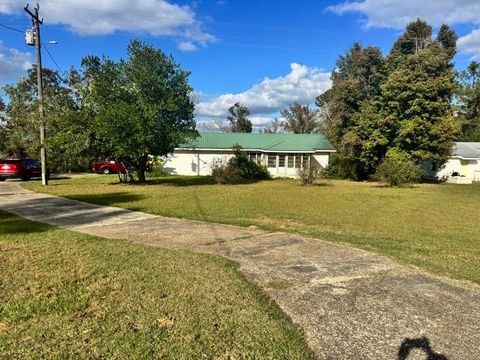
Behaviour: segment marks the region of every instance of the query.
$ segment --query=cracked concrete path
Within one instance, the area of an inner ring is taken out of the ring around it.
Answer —
[[[287,233],[270,233],[255,229],[163,217],[117,208],[94,205],[24,190],[15,182],[8,181],[0,184],[0,208],[26,218],[75,231],[116,239],[127,239],[133,242],[171,249],[182,249],[219,254],[237,261],[245,274],[264,289],[294,321],[304,329],[308,343],[319,359],[407,359],[398,355],[402,342],[404,351],[413,348],[408,359],[425,359],[441,359],[440,353],[448,359],[480,359],[480,287],[437,277],[398,264],[384,257],[347,246]]]

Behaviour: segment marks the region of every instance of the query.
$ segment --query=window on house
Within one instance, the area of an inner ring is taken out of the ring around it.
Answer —
[[[251,156],[251,160],[259,164],[261,164],[263,160],[262,158],[262,154],[258,153],[252,153]]]
[[[281,167],[285,167],[285,155],[279,155],[279,165],[277,166]]]
[[[265,159],[264,155],[263,155],[260,153],[258,153],[257,156],[257,162],[261,164],[264,164],[265,163]]]
[[[300,168],[302,163],[302,155],[295,155],[295,168]]]
[[[303,156],[303,165],[304,167],[310,165],[311,163],[311,155],[307,154]]]
[[[293,168],[294,166],[294,155],[290,154],[289,156],[288,154],[287,160],[288,158],[287,163],[289,168]]]
[[[269,154],[268,157],[268,167],[276,167],[276,155],[273,154]]]

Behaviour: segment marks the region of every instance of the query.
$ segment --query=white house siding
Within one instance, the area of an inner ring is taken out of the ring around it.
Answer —
[[[165,162],[163,169],[171,174],[184,175],[211,175],[211,166],[214,161],[222,159],[226,161],[233,156],[231,152],[197,151],[189,150],[176,150]],[[268,170],[273,177],[297,177],[297,169],[301,166],[299,159],[306,161],[311,156],[311,161],[314,161],[322,167],[328,166],[329,152],[318,152],[314,154],[286,153],[273,153],[251,152],[247,151],[251,159],[253,159],[267,166]]]
[[[322,168],[326,168],[328,166],[330,153],[320,152],[316,152],[313,156],[313,157]]]
[[[445,180],[448,182],[465,182],[480,181],[480,159],[476,160],[465,160],[457,158],[449,158],[442,168],[436,172],[436,177],[440,180]],[[462,177],[453,177],[451,176],[453,172],[458,172]]]
[[[179,175],[197,175],[202,176],[211,174],[211,166],[215,160],[223,159],[226,161],[233,156],[232,153],[223,152],[202,152],[184,151],[180,150],[174,152],[172,155],[168,157],[162,169],[172,174]]]

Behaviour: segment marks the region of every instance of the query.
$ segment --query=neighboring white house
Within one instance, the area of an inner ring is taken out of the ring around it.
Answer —
[[[460,183],[469,184],[475,181],[480,181],[480,142],[456,142],[452,150],[452,154],[442,168],[436,171],[437,178],[452,183]]]
[[[324,167],[328,165],[329,157],[335,150],[323,134],[270,134],[248,133],[219,133],[201,132],[198,138],[174,150],[173,154],[166,159],[163,169],[171,174],[188,175],[211,175],[211,164],[217,160],[227,160],[233,156],[233,146],[238,143],[250,158],[266,165],[271,175],[275,177],[295,177],[299,168],[308,162]]]

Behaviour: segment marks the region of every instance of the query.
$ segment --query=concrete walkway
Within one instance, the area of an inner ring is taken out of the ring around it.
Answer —
[[[480,294],[479,287],[437,278],[416,270],[399,265],[383,257],[350,247],[286,233],[269,233],[254,229],[162,217],[116,208],[99,206],[27,191],[20,188],[18,182],[8,181],[0,184],[0,208],[26,218],[75,231],[111,238],[129,239],[133,242],[172,249],[186,249],[223,255],[238,262],[243,272],[266,291],[294,321],[303,327],[308,343],[319,359],[426,359],[429,352],[429,359],[480,359]]]

